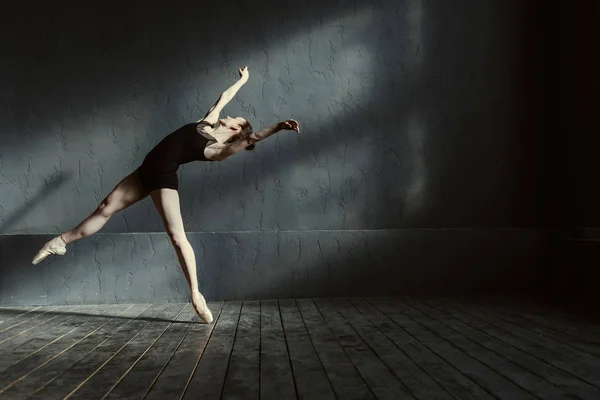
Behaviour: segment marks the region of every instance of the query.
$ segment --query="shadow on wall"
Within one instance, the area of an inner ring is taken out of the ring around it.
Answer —
[[[11,231],[11,228],[17,224],[19,220],[25,216],[30,210],[41,204],[53,193],[60,190],[63,185],[68,181],[71,174],[67,172],[56,172],[45,181],[44,187],[39,190],[31,199],[25,201],[20,208],[10,211],[9,215],[0,215],[0,234],[4,234]],[[14,231],[10,233],[20,233]],[[23,234],[27,232],[19,232]]]
[[[333,297],[407,294],[449,294],[518,292],[533,286],[537,277],[532,267],[544,252],[544,238],[535,230],[491,230],[400,230],[281,232],[196,233],[188,234],[192,246],[197,250],[199,289],[209,299],[226,299],[233,300],[300,297]],[[28,268],[31,257],[26,250],[37,244],[38,236],[16,235],[0,236],[0,303],[5,305],[126,303],[175,301],[179,302],[189,300],[189,289],[165,234],[123,234],[96,235],[91,240],[78,242],[65,257],[53,257],[42,265]]]
[[[514,230],[449,230],[346,231],[333,235],[328,232],[291,232],[255,234],[248,233],[215,235],[221,238],[207,238],[205,244],[197,234],[191,240],[198,247],[215,249],[208,255],[200,254],[199,262],[200,290],[212,299],[261,299],[272,298],[368,296],[403,294],[429,294],[444,295],[521,292],[532,287],[537,277],[533,268],[543,253],[545,244],[543,237],[535,230]],[[168,281],[169,288],[181,285],[179,280]]]

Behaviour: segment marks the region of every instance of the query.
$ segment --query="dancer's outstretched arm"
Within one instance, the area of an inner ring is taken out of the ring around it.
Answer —
[[[294,130],[300,134],[298,121],[292,120],[285,120],[287,121],[280,122],[262,130],[253,133],[243,138],[237,140],[222,149],[219,153],[219,158],[222,160],[226,159],[235,154],[241,151],[252,144],[259,142],[276,133],[282,130]]]
[[[240,75],[240,79],[234,84],[222,93],[217,101],[211,108],[208,112],[205,117],[196,122],[205,121],[214,124],[218,121],[219,115],[222,110],[233,98],[237,93],[242,86],[248,81],[249,75],[247,65],[242,69],[237,69]]]

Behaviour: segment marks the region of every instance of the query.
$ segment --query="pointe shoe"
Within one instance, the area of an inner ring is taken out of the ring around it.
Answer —
[[[200,318],[207,323],[211,323],[213,321],[213,317],[211,312],[207,305],[205,300],[203,296],[199,293],[196,295],[192,295],[192,304]]]
[[[36,265],[50,255],[64,255],[66,252],[66,243],[61,235],[52,239],[46,243],[43,247],[35,256],[32,261],[32,264]]]

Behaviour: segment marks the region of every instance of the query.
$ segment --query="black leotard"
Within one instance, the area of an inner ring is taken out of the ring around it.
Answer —
[[[178,182],[177,171],[180,165],[194,161],[212,161],[205,157],[204,150],[207,144],[211,141],[217,141],[204,130],[213,125],[203,120],[202,122],[187,124],[168,135],[149,152],[141,165],[138,169],[139,175],[144,188],[150,191],[162,188],[178,189]]]

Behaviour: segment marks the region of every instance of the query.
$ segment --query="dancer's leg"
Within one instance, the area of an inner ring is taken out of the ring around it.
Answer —
[[[194,251],[186,236],[180,209],[180,204],[178,192],[172,189],[160,189],[152,192],[151,196],[163,221],[164,225],[177,254],[181,267],[188,282],[190,288],[192,299],[192,303],[200,317],[209,324],[213,318],[204,298],[199,292],[196,269],[196,263]]]
[[[124,178],[98,206],[96,210],[73,229],[47,242],[34,258],[33,263],[37,264],[51,254],[64,254],[66,244],[89,236],[101,229],[111,217],[117,212],[126,208],[148,196],[149,193],[144,189],[141,183],[136,171]]]
[[[149,194],[143,187],[139,178],[137,170],[123,179],[113,190],[98,206],[95,211],[74,228],[62,235],[67,244],[74,241],[90,236],[100,230],[115,213],[122,210],[147,197]]]

